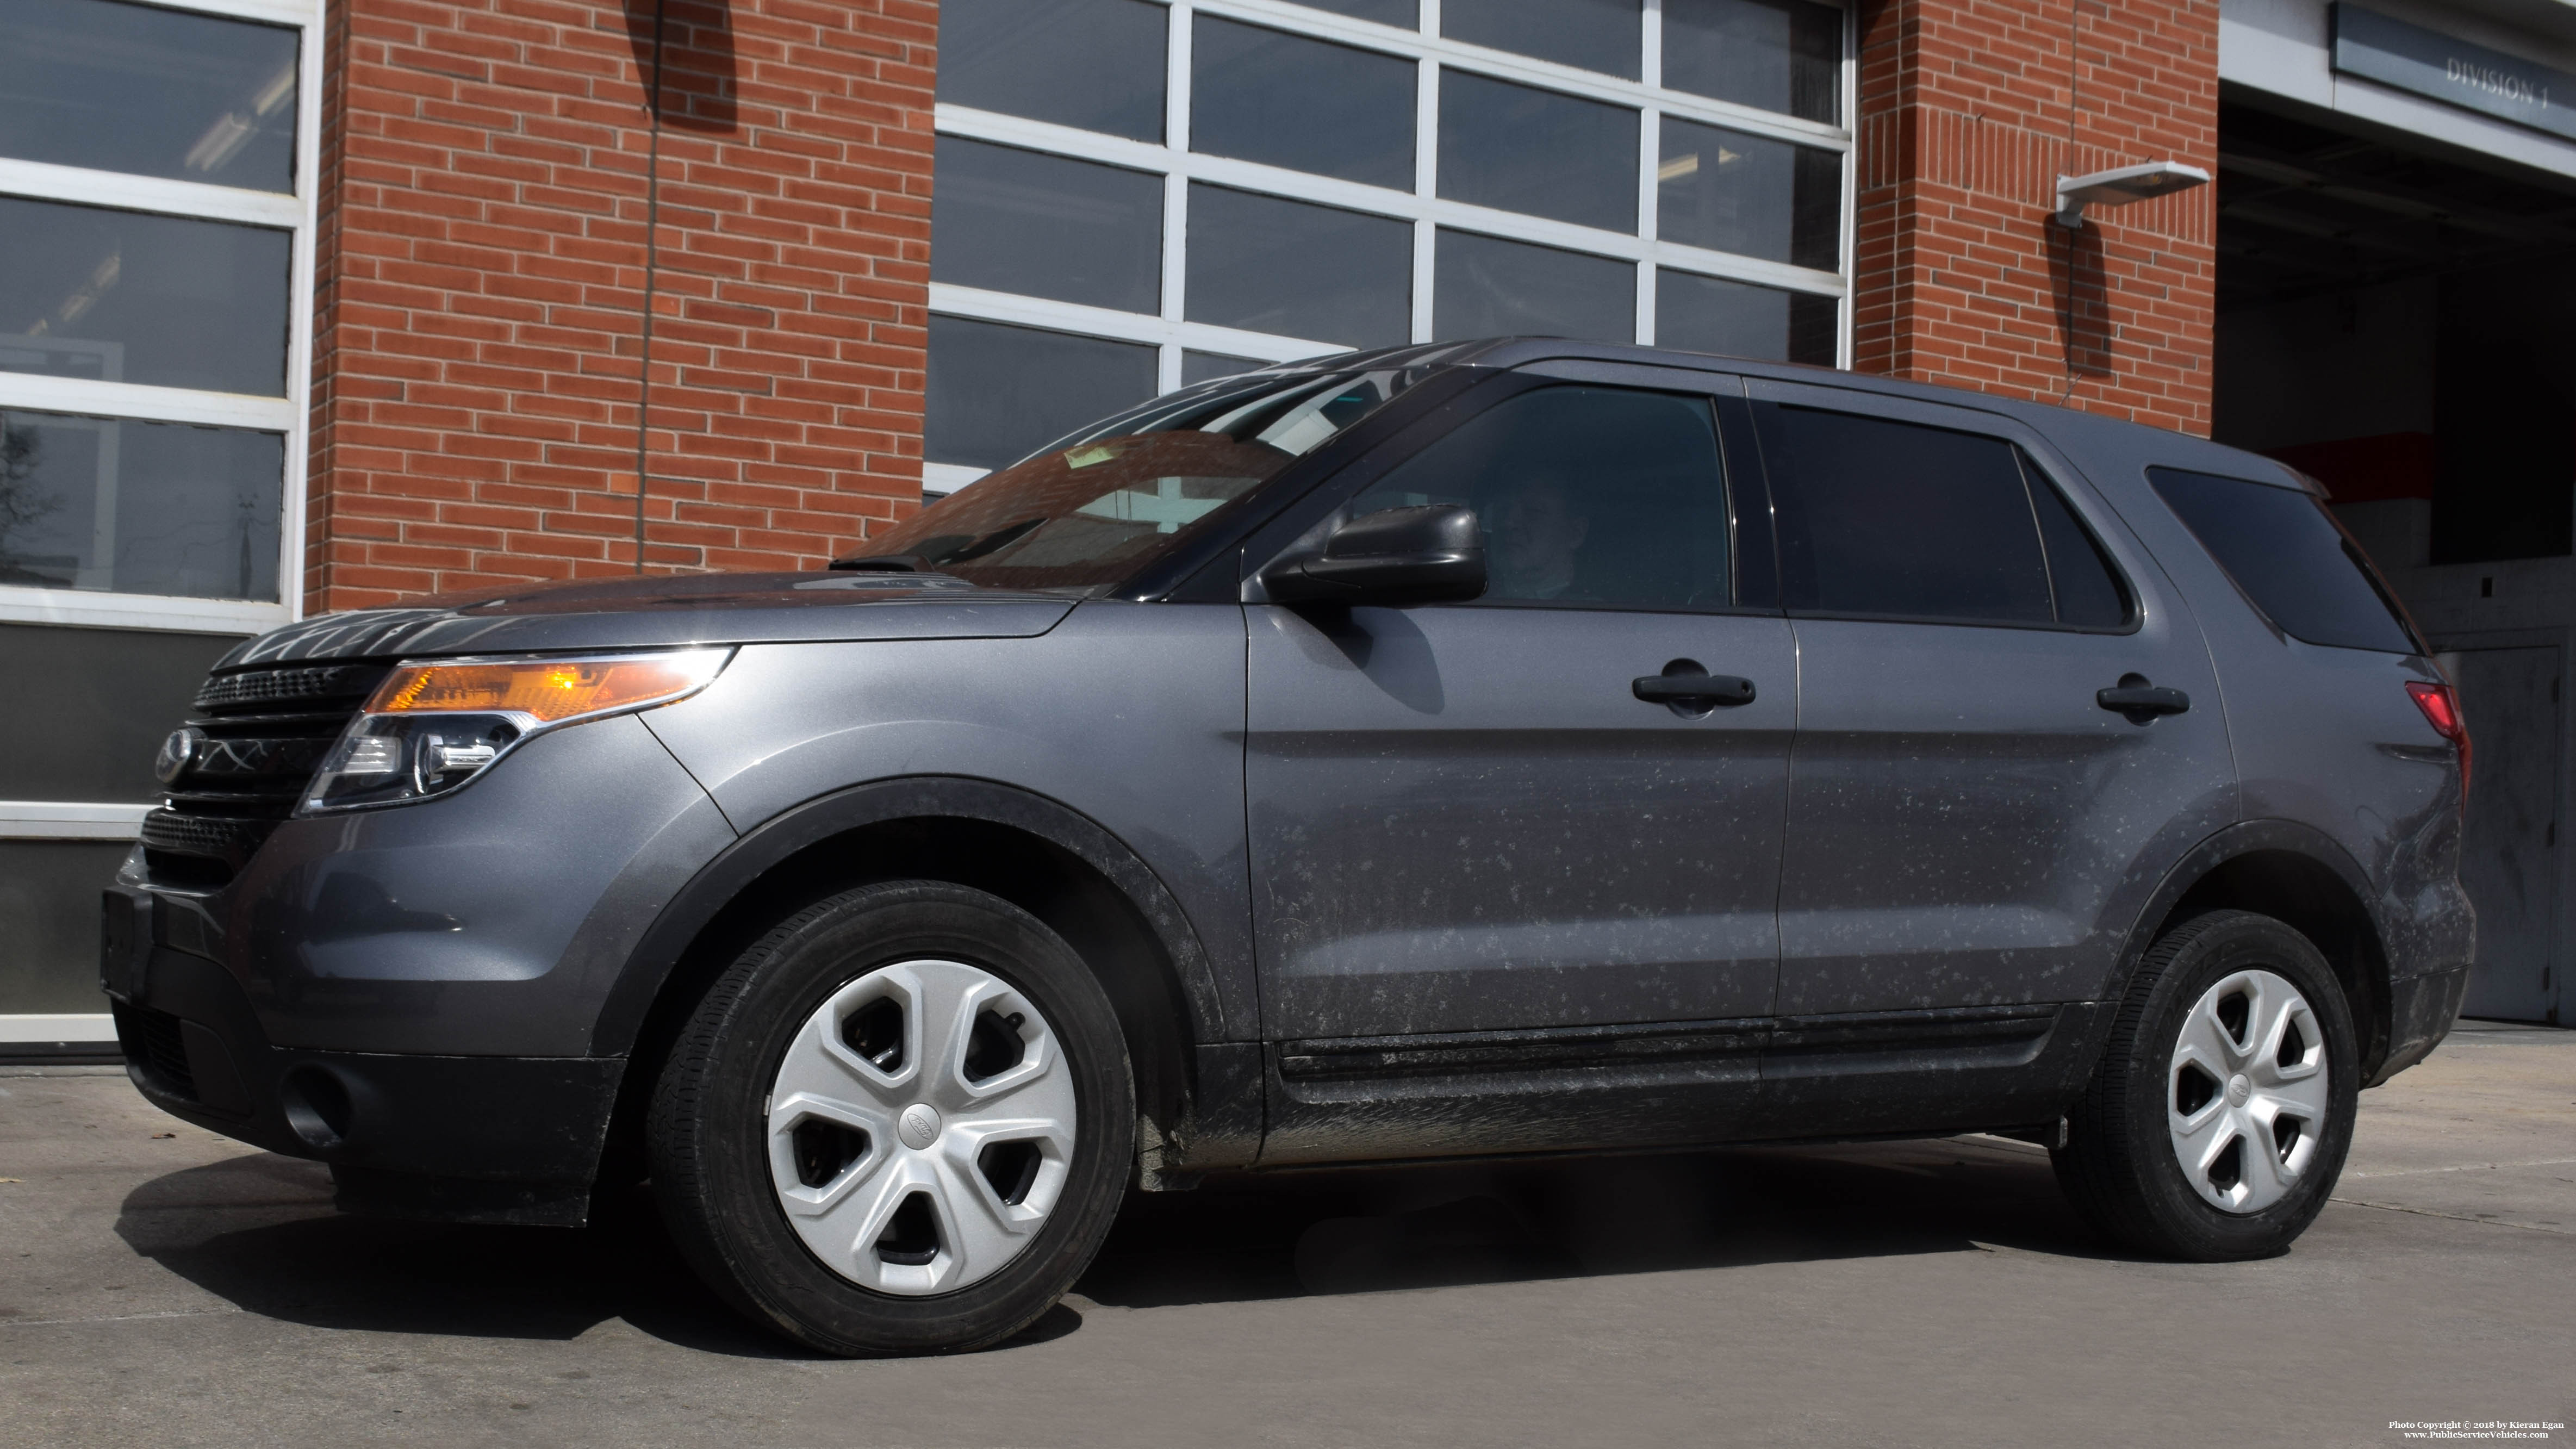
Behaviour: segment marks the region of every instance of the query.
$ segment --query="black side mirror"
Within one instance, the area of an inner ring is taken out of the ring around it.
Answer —
[[[1320,551],[1290,554],[1263,568],[1257,576],[1270,602],[1393,605],[1467,601],[1479,597],[1486,589],[1487,577],[1481,532],[1473,510],[1456,504],[1385,509],[1346,521],[1329,536]]]

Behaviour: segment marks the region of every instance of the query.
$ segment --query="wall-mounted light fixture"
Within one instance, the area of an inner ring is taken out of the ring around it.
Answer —
[[[2176,192],[2207,183],[2212,178],[2206,170],[2181,163],[2166,161],[2121,167],[2073,177],[2059,176],[2056,185],[2057,208],[2053,220],[2068,228],[2081,228],[2087,205],[2123,205]]]

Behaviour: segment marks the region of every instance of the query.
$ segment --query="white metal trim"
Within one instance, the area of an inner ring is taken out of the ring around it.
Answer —
[[[238,635],[257,634],[291,621],[286,606],[275,603],[16,587],[0,587],[0,622]]]
[[[991,470],[967,465],[932,463],[926,462],[922,468],[924,498],[936,498],[958,490],[984,476]]]
[[[249,224],[284,229],[298,225],[306,210],[296,196],[188,181],[153,178],[0,157],[0,193],[25,198],[214,221]]]
[[[318,0],[143,0],[155,8],[188,11],[290,26],[320,25],[322,18],[322,7]]]
[[[21,1045],[54,1043],[113,1046],[117,1041],[112,1016],[107,1013],[51,1013],[47,1014],[0,1014],[0,1044]]]
[[[298,411],[293,400],[77,378],[0,372],[0,408],[119,419],[236,427],[284,433],[295,429]]]
[[[1167,344],[1268,362],[1295,360],[1347,350],[1343,345],[1292,338],[960,286],[954,283],[930,283],[930,307],[934,313],[1093,335],[1107,339],[1159,345]]]
[[[155,806],[151,804],[60,802],[0,801],[0,839],[105,840],[135,840],[143,819]]]

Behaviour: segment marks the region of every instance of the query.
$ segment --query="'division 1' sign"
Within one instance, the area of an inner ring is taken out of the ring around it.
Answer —
[[[2336,70],[2567,138],[2576,140],[2576,76],[2460,40],[2347,3],[2333,5],[2332,66]]]

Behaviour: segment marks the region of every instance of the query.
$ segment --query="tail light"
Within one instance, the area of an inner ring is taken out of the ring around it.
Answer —
[[[2457,748],[2462,776],[2462,793],[2465,801],[2469,783],[2471,763],[2471,743],[2456,692],[2448,683],[2408,682],[2407,691],[2434,730]]]

